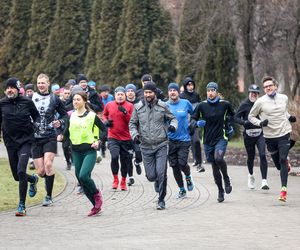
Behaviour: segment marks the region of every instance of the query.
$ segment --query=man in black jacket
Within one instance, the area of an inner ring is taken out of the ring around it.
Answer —
[[[193,166],[196,166],[198,172],[203,172],[206,170],[205,169],[202,165],[202,156],[201,152],[200,135],[200,128],[196,128],[194,133],[192,134],[191,139],[191,146],[193,158],[193,162],[194,160]],[[193,109],[201,102],[199,94],[195,91],[195,84],[194,80],[190,77],[186,77],[183,81],[183,83],[184,91],[180,94],[180,98],[182,99],[186,99],[192,104],[193,108]]]
[[[15,216],[26,216],[26,209],[25,205],[28,182],[30,182],[29,195],[30,197],[34,197],[37,191],[36,186],[38,179],[37,175],[33,175],[31,176],[26,173],[26,169],[30,155],[31,145],[34,138],[34,128],[32,122],[37,120],[40,116],[39,113],[31,99],[19,95],[20,83],[18,79],[14,78],[10,78],[6,81],[5,88],[5,97],[0,100],[0,126],[2,127],[4,143],[6,147],[12,174],[15,180],[19,182],[19,205]]]

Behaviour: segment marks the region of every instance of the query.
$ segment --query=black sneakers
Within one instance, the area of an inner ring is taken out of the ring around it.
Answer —
[[[224,180],[225,186],[225,190],[226,194],[227,194],[231,193],[232,189],[231,183],[230,182],[230,178],[229,177],[225,179]]]
[[[135,164],[137,174],[140,175],[141,175],[142,171],[140,164],[141,163],[137,163],[135,160],[134,162],[134,166]]]
[[[162,201],[158,201],[157,206],[157,210],[164,210],[165,208],[165,202],[163,199]]]
[[[224,201],[225,200],[224,197],[224,191],[219,191],[217,201],[220,203]]]

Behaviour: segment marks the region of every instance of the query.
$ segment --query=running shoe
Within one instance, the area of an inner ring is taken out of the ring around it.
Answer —
[[[127,177],[123,177],[121,178],[120,187],[122,191],[127,191],[126,178]]]
[[[89,213],[88,216],[91,217],[89,216],[94,216],[98,214],[101,210],[101,208],[97,208],[93,207]]]
[[[255,178],[253,174],[251,175],[252,174],[248,174],[248,188],[251,189],[255,189]]]
[[[157,210],[164,210],[166,208],[165,203],[165,202],[163,199],[162,201],[158,201],[157,206],[157,208],[156,206]]]
[[[84,194],[84,190],[82,186],[79,186],[77,192],[78,195]]]
[[[26,216],[26,211],[25,204],[20,202],[17,210],[15,214],[15,216]]]
[[[43,206],[48,207],[46,206],[50,206],[53,202],[51,197],[47,195],[44,199],[42,205]]]
[[[134,162],[134,166],[135,164],[137,174],[140,175],[141,175],[142,171],[140,164],[141,163],[137,163],[135,160]]]
[[[284,185],[281,189],[280,195],[278,199],[279,200],[281,201],[286,202],[287,198],[287,189]]]
[[[119,182],[118,175],[114,175],[113,178],[114,176],[114,180],[112,185],[112,189],[117,189],[119,184]]]
[[[196,171],[200,173],[203,172],[205,172],[205,168],[200,165],[199,166],[198,164],[197,169]]]
[[[129,185],[127,186],[130,186],[134,184],[135,182],[134,177],[129,177],[128,180],[127,184]]]
[[[29,190],[28,189],[28,194],[30,197],[34,197],[36,195],[37,191],[37,185],[39,178],[36,174],[33,174],[32,177],[36,180],[32,183],[30,183]]]
[[[29,169],[31,170],[35,170],[35,167],[34,162],[31,158],[29,165]]]
[[[217,201],[220,203],[224,201],[225,200],[224,197],[224,191],[220,191],[219,190],[218,195]]]
[[[186,190],[184,189],[180,189],[179,193],[177,195],[177,199],[182,199],[186,197]]]
[[[269,187],[266,179],[262,179],[262,182],[261,189],[265,190],[269,190],[270,188]]]
[[[191,175],[190,177],[186,177],[186,179],[187,187],[188,191],[192,191],[194,187],[194,185]]]
[[[232,189],[232,187],[230,181],[230,177],[224,179],[225,186],[225,190],[226,194],[227,194],[231,193]]]
[[[94,195],[95,204],[94,207],[95,209],[100,211],[102,207],[103,202],[103,198],[102,194],[100,190],[97,191],[99,192]]]
[[[99,151],[97,151],[97,154],[96,163],[100,163],[102,160],[102,158]]]

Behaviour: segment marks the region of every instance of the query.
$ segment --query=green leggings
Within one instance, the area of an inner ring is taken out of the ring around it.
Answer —
[[[96,150],[90,150],[86,152],[80,152],[72,151],[72,159],[74,163],[75,167],[75,173],[78,180],[83,188],[84,191],[87,197],[91,202],[94,206],[95,204],[94,196],[98,191],[94,182],[92,178],[91,177],[91,173],[95,165],[96,159]]]

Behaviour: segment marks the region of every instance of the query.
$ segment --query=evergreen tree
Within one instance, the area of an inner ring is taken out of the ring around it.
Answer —
[[[196,78],[201,81],[200,88],[201,90],[205,89],[208,82],[214,81],[218,83],[220,92],[225,99],[230,101],[233,105],[233,106],[237,107],[241,98],[241,95],[238,91],[237,81],[238,71],[238,57],[236,49],[235,40],[232,33],[228,32],[218,34],[210,34],[210,42],[206,49],[208,51],[208,55],[205,67],[201,74]],[[202,98],[206,98],[204,92],[202,97]]]
[[[0,16],[0,46],[2,45],[4,38],[8,31],[7,29],[8,29],[10,22],[10,12],[12,4],[12,0],[3,0],[1,1]]]
[[[91,25],[90,32],[89,41],[85,58],[85,69],[84,71],[89,78],[95,80],[93,81],[98,81],[99,79],[98,68],[97,69],[96,57],[98,49],[97,48],[97,39],[99,36],[100,28],[99,26],[101,18],[102,6],[102,0],[95,0],[93,3],[90,27]]]
[[[98,34],[97,43],[97,47],[96,62],[98,70],[98,79],[103,83],[113,83],[114,81],[112,63],[112,59],[115,55],[117,47],[116,48],[117,43],[116,36],[117,38],[117,33],[120,21],[120,17],[122,13],[123,1],[117,0],[102,0],[102,17],[99,25],[100,31]]]
[[[84,0],[76,0],[70,1],[57,0],[55,18],[53,22],[53,26],[50,34],[48,46],[45,52],[44,60],[42,64],[44,72],[48,73],[53,80],[58,81],[63,81],[70,78],[74,78],[79,73],[83,72],[83,64],[86,51],[86,37],[90,35],[85,33],[89,30],[88,26],[89,22],[86,18],[86,14],[83,5]]]
[[[51,1],[43,0],[32,0],[31,17],[31,26],[29,30],[28,55],[29,62],[25,69],[24,76],[26,80],[34,81],[39,73],[44,70],[41,66],[44,54],[48,44],[49,36],[54,18],[56,7],[56,0],[49,0]]]
[[[170,14],[163,10],[159,8],[157,12],[159,16],[153,23],[150,27],[152,27],[152,41],[149,48],[149,57],[148,61],[149,67],[149,71],[152,75],[155,82],[162,87],[164,86],[166,88],[169,82],[174,81],[176,76],[176,57],[175,52],[174,41],[175,41],[173,32],[171,19]]]
[[[15,0],[13,3],[10,15],[10,27],[8,32],[3,41],[3,45],[0,50],[0,77],[2,80],[7,78],[13,75],[23,80],[23,73],[28,61],[27,47],[28,39],[28,30],[30,26],[31,20],[31,1]]]

